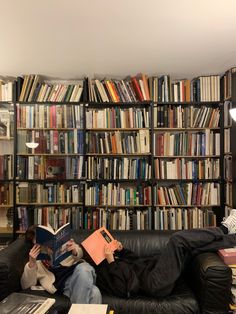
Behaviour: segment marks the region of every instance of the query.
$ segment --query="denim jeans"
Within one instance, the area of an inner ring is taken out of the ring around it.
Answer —
[[[95,286],[96,280],[96,276],[94,268],[89,264],[84,262],[77,265],[74,270],[72,275],[66,280],[63,294],[70,298],[71,303],[84,304],[89,304],[91,303],[96,304],[100,304],[102,301],[102,297],[99,289]]]

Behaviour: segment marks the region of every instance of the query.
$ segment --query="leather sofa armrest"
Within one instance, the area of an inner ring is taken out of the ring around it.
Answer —
[[[24,266],[28,258],[29,247],[26,244],[23,238],[16,240],[7,247],[0,251],[0,300],[1,300],[11,293],[17,291],[21,290],[20,282],[20,278],[23,271]]]
[[[203,253],[193,258],[193,259],[189,266],[188,273],[189,282],[197,297],[201,308],[201,313],[206,314],[219,314],[228,313],[231,292],[232,274],[231,268],[227,266],[216,253],[212,253]]]

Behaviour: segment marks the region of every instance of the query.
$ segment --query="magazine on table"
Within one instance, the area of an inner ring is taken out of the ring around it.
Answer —
[[[67,257],[73,253],[67,250],[67,244],[71,237],[71,227],[69,222],[55,231],[53,229],[51,226],[38,225],[36,228],[36,243],[41,245],[41,250],[37,258],[37,259],[42,260],[46,260],[50,261],[51,265],[56,266]]]
[[[55,303],[55,299],[53,298],[49,298],[37,295],[33,295],[22,293],[12,293],[0,302],[0,313],[3,314],[43,314],[47,313],[48,309]]]

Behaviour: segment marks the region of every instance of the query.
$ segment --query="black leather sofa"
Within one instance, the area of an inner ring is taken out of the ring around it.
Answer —
[[[230,298],[231,278],[231,269],[223,263],[216,253],[203,253],[194,258],[186,271],[178,281],[172,294],[164,298],[150,298],[142,296],[131,299],[121,299],[116,297],[103,294],[103,303],[109,304],[110,308],[114,309],[116,314],[152,314],[156,313],[161,314],[188,314],[192,313],[219,314],[228,313],[228,306]],[[0,299],[2,299],[14,291],[21,291],[20,282],[20,278],[24,264],[28,258],[28,248],[24,242],[23,237],[13,242],[6,248],[0,251]],[[155,252],[165,245],[172,231],[112,231],[112,234],[123,243],[125,247],[129,248],[137,253],[141,256],[148,256]],[[69,299],[64,296],[53,295],[56,299],[56,303],[52,310],[53,313],[68,313],[70,305]],[[79,243],[91,232],[87,231],[78,231],[73,234],[73,238]],[[28,292],[32,294],[41,294],[49,296],[49,294],[42,292],[29,290]]]

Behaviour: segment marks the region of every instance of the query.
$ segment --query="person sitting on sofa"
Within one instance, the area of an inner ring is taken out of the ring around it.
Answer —
[[[192,257],[199,253],[216,251],[220,249],[236,246],[236,209],[233,209],[228,217],[222,222],[221,227],[214,227],[198,229],[184,230],[178,231],[172,235],[165,247],[152,256],[144,258],[140,258],[130,251],[124,248],[120,242],[117,242],[118,248],[114,255],[109,246],[105,247],[105,254],[106,258],[101,264],[96,267],[97,280],[97,284],[99,288],[109,294],[127,298],[141,294],[156,297],[158,296],[163,297],[169,295],[172,291],[176,282]]]
[[[101,294],[97,286],[95,286],[96,275],[93,267],[82,259],[83,253],[79,245],[75,243],[73,239],[70,240],[67,246],[67,250],[72,252],[72,258],[67,265],[63,265],[63,260],[60,266],[54,268],[46,261],[36,260],[40,252],[40,245],[35,243],[35,231],[36,225],[34,225],[29,227],[25,235],[25,240],[31,244],[31,249],[29,253],[29,259],[24,268],[24,271],[21,278],[21,285],[24,290],[36,285],[38,281],[43,288],[50,293],[53,294],[57,291],[59,294],[63,294],[70,298],[71,303],[91,303],[98,304],[102,302]]]

